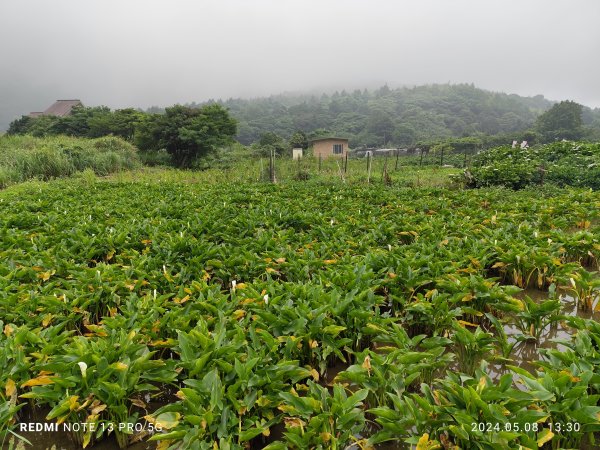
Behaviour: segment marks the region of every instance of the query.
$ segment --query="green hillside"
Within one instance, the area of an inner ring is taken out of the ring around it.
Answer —
[[[286,94],[254,99],[231,99],[218,102],[226,106],[239,122],[237,139],[244,144],[255,143],[264,132],[273,132],[288,139],[297,129],[310,135],[331,134],[345,135],[349,138],[351,147],[372,146],[401,146],[415,144],[420,141],[449,137],[508,134],[507,139],[521,137],[518,133],[530,128],[539,114],[551,107],[553,102],[540,95],[529,97],[488,91],[477,88],[472,84],[440,84],[392,89],[385,86],[375,90],[361,90],[336,92],[330,95]],[[600,132],[600,109],[583,108],[583,123],[592,128],[594,133]]]
[[[386,86],[372,91],[362,90],[336,92],[330,95],[287,94],[255,99],[231,99],[219,102],[228,108],[233,116],[239,120],[238,139],[243,144],[254,142],[265,132],[273,132],[287,138],[299,129],[309,134],[341,134],[349,137],[351,146],[410,145],[422,140],[482,134],[491,135],[516,133],[530,128],[539,114],[554,104],[542,96],[528,97],[482,90],[471,84],[449,85],[445,84],[391,89]],[[585,124],[600,129],[600,110],[584,108],[583,119]]]

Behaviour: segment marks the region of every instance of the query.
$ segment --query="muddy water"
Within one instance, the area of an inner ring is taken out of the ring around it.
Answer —
[[[544,359],[539,350],[544,349],[555,349],[563,352],[567,348],[558,341],[569,341],[576,331],[567,325],[565,321],[556,321],[545,328],[540,337],[539,342],[533,341],[523,341],[516,344],[511,354],[512,364],[534,373],[537,367],[535,362]],[[600,321],[600,312],[596,311],[598,304],[597,300],[592,311],[583,311],[577,308],[576,299],[566,294],[559,295],[561,302],[560,314],[565,316],[578,317]],[[548,299],[548,293],[534,289],[527,289],[515,296],[520,299],[527,296],[536,301],[540,302]],[[508,323],[503,327],[510,343],[517,343],[517,337],[523,333],[513,323]],[[495,380],[500,378],[507,370],[500,364],[489,364],[490,377]]]

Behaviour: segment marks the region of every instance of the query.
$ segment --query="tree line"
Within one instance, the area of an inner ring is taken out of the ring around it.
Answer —
[[[67,117],[43,116],[34,118],[26,116],[11,122],[8,134],[30,134],[35,136],[64,135],[93,138],[109,135],[119,136],[133,143],[147,156],[162,152],[168,156],[168,162],[180,167],[189,167],[215,150],[232,144],[235,140],[249,147],[256,154],[268,154],[272,150],[282,155],[294,147],[308,148],[310,139],[337,134],[350,139],[350,148],[385,147],[418,147],[440,151],[475,149],[504,144],[513,140],[526,140],[531,143],[570,139],[600,140],[600,109],[592,110],[571,101],[553,103],[539,96],[529,98],[485,91],[470,85],[435,85],[395,89],[385,86],[374,91],[360,90],[318,96],[304,95],[283,95],[251,100],[232,99],[173,106],[165,109],[154,107],[146,111],[130,108],[113,111],[106,107],[78,107]]]
[[[256,99],[232,99],[219,101],[238,121],[237,141],[245,145],[259,141],[265,133],[273,133],[288,141],[299,129],[309,136],[338,135],[349,138],[350,148],[373,147],[411,147],[427,141],[468,137],[484,139],[490,136],[498,136],[502,142],[510,142],[514,139],[541,141],[551,139],[537,123],[537,118],[555,104],[541,96],[527,97],[492,92],[480,89],[471,84],[448,85],[444,84],[391,89],[387,85],[375,90],[338,91],[332,94],[312,95],[280,95]],[[581,138],[600,139],[600,110],[582,107],[580,132],[576,134]],[[192,102],[191,106],[201,106]]]
[[[170,163],[178,167],[191,167],[195,161],[204,157],[213,151],[234,142],[237,129],[237,123],[223,106],[216,104],[208,104],[197,108],[179,105],[168,108],[162,113],[147,113],[131,108],[112,111],[107,107],[75,107],[69,116],[61,117],[47,115],[38,117],[23,116],[10,124],[7,134],[28,134],[40,137],[44,136],[63,135],[92,138],[110,135],[118,136],[135,144],[147,158],[154,153],[164,151],[168,154]]]

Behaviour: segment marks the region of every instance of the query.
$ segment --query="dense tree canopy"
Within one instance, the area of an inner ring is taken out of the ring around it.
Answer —
[[[156,150],[165,149],[171,156],[173,163],[179,167],[190,167],[197,158],[204,156],[221,146],[232,143],[236,132],[236,121],[230,117],[226,109],[217,104],[212,104],[197,108],[193,108],[177,105],[166,109],[165,114],[155,114],[146,116],[140,125],[136,137],[136,143],[141,150]]]
[[[574,140],[582,138],[584,134],[582,115],[582,105],[572,101],[563,101],[554,105],[547,111],[539,116],[536,122],[536,129],[540,134],[544,142],[550,142],[561,139]]]
[[[236,122],[224,107],[214,103],[198,108],[194,108],[178,105],[166,109],[164,114],[149,114],[130,108],[112,111],[107,107],[75,107],[69,116],[61,117],[47,115],[34,118],[26,116],[12,122],[9,129],[9,134],[30,134],[34,136],[42,136],[63,135],[92,138],[110,135],[118,136],[130,141],[134,141],[140,150],[147,151],[166,150],[176,166],[187,167],[199,157],[204,156],[218,147],[231,143],[236,132]]]
[[[145,113],[131,108],[113,111],[104,106],[96,107],[80,107],[74,107],[70,115],[63,117],[48,115],[32,118],[28,116],[24,116],[12,122],[9,127],[8,134],[29,134],[39,137],[57,135],[63,135],[94,138],[112,134],[132,141],[136,126],[141,120]]]
[[[336,92],[330,95],[282,95],[249,100],[231,99],[221,102],[239,122],[237,138],[243,144],[256,143],[265,132],[272,132],[288,140],[297,130],[301,130],[312,139],[320,130],[326,130],[326,134],[340,135],[349,138],[351,148],[366,146],[411,146],[423,140],[490,134],[517,134],[531,127],[539,114],[551,107],[552,103],[541,96],[529,98],[486,91],[476,88],[472,85],[433,85],[408,88],[392,89],[386,86],[374,91],[362,90]]]

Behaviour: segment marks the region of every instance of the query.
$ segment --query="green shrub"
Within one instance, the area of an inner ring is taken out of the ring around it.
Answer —
[[[89,169],[98,175],[107,175],[117,171],[134,168],[140,165],[136,148],[122,139],[112,136],[95,139],[86,139],[61,136],[38,138],[30,136],[1,136],[0,141],[0,187],[30,179],[38,179],[47,180],[71,175]]]
[[[526,149],[506,147],[493,148],[474,157],[472,168],[464,173],[468,179],[468,184],[472,187],[503,186],[515,189],[520,189],[530,185],[539,185],[545,183],[550,183],[562,186],[571,186],[586,187],[596,189],[600,188],[600,143],[586,143],[564,141]]]

